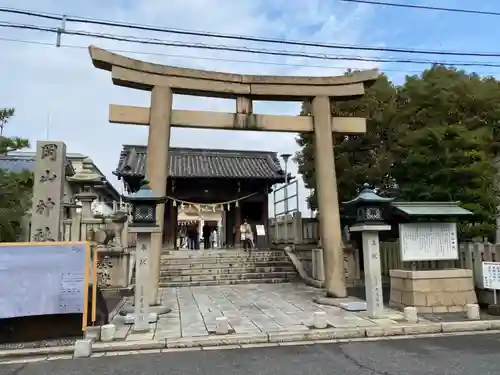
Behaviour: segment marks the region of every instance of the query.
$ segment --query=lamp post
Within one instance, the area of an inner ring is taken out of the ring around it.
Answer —
[[[284,192],[284,201],[285,223],[284,230],[285,244],[289,243],[288,242],[288,163],[289,159],[291,156],[291,154],[286,154],[286,153],[280,155],[284,162],[285,179]]]
[[[391,226],[384,223],[384,208],[395,198],[385,198],[378,195],[365,183],[358,196],[343,204],[348,208],[354,208],[356,211],[356,223],[349,228],[351,232],[362,232],[363,257],[365,280],[365,288],[367,304],[366,309],[370,318],[378,318],[382,317],[384,308],[382,286],[380,258],[379,236],[378,232],[383,231],[390,230]]]
[[[155,195],[150,188],[147,180],[144,180],[142,185],[137,192],[123,196],[123,200],[131,204],[131,211],[132,221],[129,226],[129,231],[137,235],[135,267],[135,305],[133,314],[127,314],[126,322],[130,323],[134,322],[133,331],[149,331],[149,323],[157,321],[158,312],[150,312],[151,285],[150,274],[149,256],[151,245],[151,234],[160,232],[161,228],[156,224],[156,212],[157,204],[165,202],[166,196]]]

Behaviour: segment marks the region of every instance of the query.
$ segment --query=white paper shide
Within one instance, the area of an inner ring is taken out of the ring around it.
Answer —
[[[458,259],[458,247],[456,223],[407,223],[399,225],[401,257],[402,261],[447,260],[454,259]]]

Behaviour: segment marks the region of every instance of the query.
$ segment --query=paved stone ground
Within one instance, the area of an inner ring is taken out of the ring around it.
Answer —
[[[207,336],[215,332],[215,317],[227,316],[234,333],[250,333],[309,330],[312,323],[312,313],[319,311],[326,311],[331,327],[340,328],[365,327],[381,325],[396,324],[404,319],[403,313],[387,308],[384,319],[368,319],[366,312],[348,312],[338,307],[319,305],[313,302],[312,298],[322,292],[316,289],[300,284],[288,283],[290,284],[263,284],[220,286],[208,286],[161,289],[161,301],[173,309],[171,313],[160,316],[158,322],[151,325],[151,331],[146,333],[132,333],[130,325],[118,325],[117,330],[117,339],[134,340],[143,340],[152,339],[156,340]]]

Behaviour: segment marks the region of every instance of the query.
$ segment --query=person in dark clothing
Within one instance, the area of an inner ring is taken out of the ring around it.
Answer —
[[[211,235],[210,227],[206,224],[204,224],[202,230],[203,235],[204,249],[210,249],[210,233]]]
[[[189,223],[187,230],[188,244],[188,248],[191,249],[191,250],[196,248],[195,243],[196,231],[194,225],[191,223]]]

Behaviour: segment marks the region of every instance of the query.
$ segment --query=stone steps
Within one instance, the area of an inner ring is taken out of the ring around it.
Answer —
[[[282,267],[291,266],[290,260],[254,261],[237,260],[233,262],[212,262],[212,259],[207,259],[206,262],[188,262],[181,264],[173,264],[164,262],[160,263],[162,269],[175,270],[197,270],[201,271],[205,269],[223,269],[251,267],[251,268],[272,267]]]
[[[255,250],[248,252],[236,249],[229,250],[193,250],[163,251],[160,260],[160,285],[165,287],[174,286],[217,285],[226,285],[246,283],[269,283],[286,282],[296,277],[295,269],[284,251],[266,250]]]
[[[261,273],[284,272],[295,272],[294,266],[290,265],[286,265],[277,267],[273,266],[254,267],[246,265],[241,267],[212,268],[192,269],[177,269],[173,268],[169,269],[163,269],[159,272],[161,277],[166,276],[176,276],[207,275],[241,274],[250,273]]]
[[[257,250],[245,251],[240,249],[228,250],[186,250],[162,250],[161,255],[162,258],[173,258],[177,259],[182,258],[213,257],[247,257],[250,255],[259,257],[280,256],[284,255],[284,250]]]
[[[180,265],[191,265],[194,267],[199,266],[202,268],[203,265],[216,265],[221,267],[225,267],[230,266],[241,264],[258,264],[281,263],[288,263],[289,259],[286,257],[256,258],[216,258],[205,257],[203,258],[198,258],[188,259],[190,258],[182,259],[160,259],[160,265],[162,266],[169,267],[173,268]]]
[[[292,280],[290,279],[272,278],[250,279],[228,280],[221,280],[199,281],[173,281],[169,282],[161,281],[159,282],[160,287],[178,287],[201,286],[229,285],[249,284],[270,283],[282,283],[289,282]]]
[[[288,280],[295,278],[296,272],[292,271],[286,272],[276,272],[256,272],[242,273],[224,274],[220,274],[192,275],[168,275],[160,276],[160,282],[181,281],[206,281],[229,280],[261,279],[274,278],[280,278]]]

